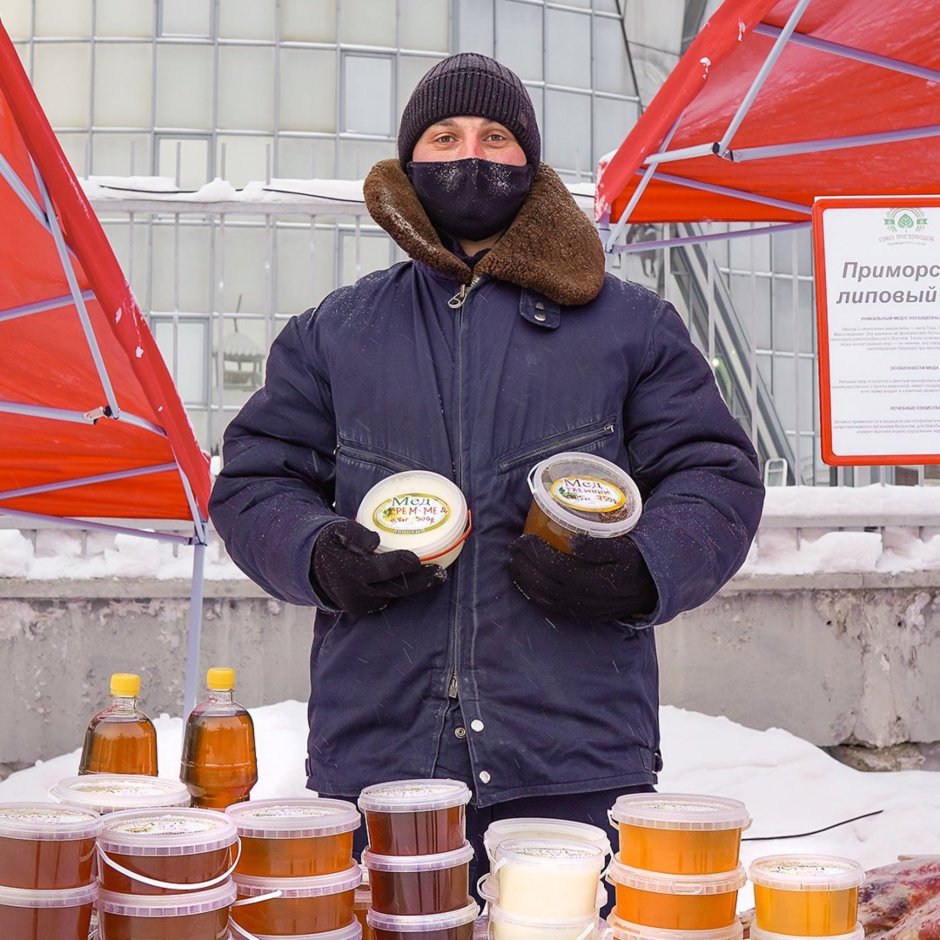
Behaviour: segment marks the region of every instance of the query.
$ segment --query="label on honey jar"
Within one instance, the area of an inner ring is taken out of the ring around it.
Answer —
[[[558,503],[570,509],[590,513],[606,513],[613,512],[623,507],[627,500],[626,494],[617,486],[607,481],[595,477],[585,476],[565,476],[555,481],[552,485],[550,491],[552,498]]]
[[[440,497],[424,493],[405,493],[390,497],[379,504],[373,514],[373,522],[378,528],[387,532],[406,535],[426,533],[443,525],[449,519],[451,510],[447,502]]]
[[[215,820],[211,818],[176,815],[161,815],[161,816],[127,820],[118,825],[108,827],[110,833],[122,833],[161,836],[191,834],[208,832],[220,829],[226,824],[224,819]]]

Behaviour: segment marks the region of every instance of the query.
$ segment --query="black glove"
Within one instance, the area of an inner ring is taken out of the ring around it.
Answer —
[[[527,598],[548,612],[583,619],[627,619],[649,615],[657,605],[658,593],[646,564],[636,545],[629,536],[600,539],[577,535],[572,541],[572,555],[560,552],[535,535],[524,535],[510,544],[509,570],[514,583]]]
[[[438,565],[423,566],[415,553],[405,550],[375,553],[380,541],[378,534],[351,520],[327,526],[316,540],[311,563],[311,579],[315,590],[335,607],[348,613],[359,614],[375,611],[384,607],[393,599],[418,593],[446,580],[446,571]]]

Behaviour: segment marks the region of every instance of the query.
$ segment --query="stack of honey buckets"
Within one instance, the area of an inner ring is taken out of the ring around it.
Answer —
[[[534,818],[501,820],[490,824],[483,838],[490,863],[490,874],[481,880],[480,893],[487,903],[489,940],[587,940],[596,934],[599,926],[599,910],[606,901],[606,893],[600,881],[602,870],[610,853],[610,843],[604,831],[594,826],[571,821]]]
[[[611,824],[619,830],[619,851],[612,861],[607,877],[615,889],[615,905],[608,921],[614,940],[654,940],[668,936],[674,940],[682,940],[685,931],[700,932],[688,934],[686,939],[707,936],[709,940],[740,940],[744,930],[736,916],[737,892],[746,883],[746,874],[739,862],[741,834],[752,822],[743,803],[737,800],[700,795],[643,793],[620,796],[610,812]]]
[[[365,919],[377,940],[470,940],[479,909],[469,892],[469,866],[474,852],[466,838],[465,807],[472,795],[463,782],[443,779],[396,781],[368,787],[361,792],[358,804],[365,817],[369,844],[362,854],[362,862],[368,873],[372,900]]]

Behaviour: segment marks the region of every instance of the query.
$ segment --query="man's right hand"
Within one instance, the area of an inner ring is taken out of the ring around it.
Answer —
[[[311,579],[316,590],[335,607],[347,613],[360,614],[382,609],[393,599],[419,593],[447,579],[446,571],[438,565],[422,565],[417,555],[411,551],[399,550],[379,553],[375,551],[381,541],[378,534],[351,520],[347,520],[327,527],[316,540],[311,563]]]

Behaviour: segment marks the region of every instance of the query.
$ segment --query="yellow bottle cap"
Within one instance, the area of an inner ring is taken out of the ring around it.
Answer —
[[[120,673],[111,674],[110,685],[110,694],[114,696],[135,697],[139,695],[141,685],[140,676],[136,674]]]
[[[234,689],[235,681],[235,670],[230,667],[214,667],[207,670],[206,682],[207,688],[214,691],[226,691]]]

